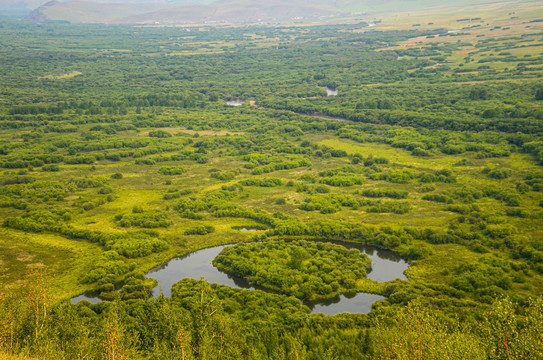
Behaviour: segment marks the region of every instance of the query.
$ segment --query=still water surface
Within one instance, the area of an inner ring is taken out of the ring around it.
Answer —
[[[232,276],[220,271],[212,265],[212,261],[225,247],[233,245],[223,245],[204,249],[173,259],[166,263],[151,270],[145,277],[156,279],[159,285],[153,289],[152,293],[155,297],[159,295],[161,289],[165,296],[171,296],[171,289],[172,285],[184,278],[199,279],[203,277],[210,283],[217,283],[235,288],[268,290],[259,286],[255,286],[245,279]],[[372,261],[372,269],[366,277],[375,281],[384,282],[396,279],[407,279],[403,273],[407,268],[409,264],[394,253],[360,245],[340,242],[334,242],[348,248],[355,248],[368,255]],[[321,313],[332,315],[344,312],[357,313],[367,313],[371,311],[371,305],[376,301],[384,298],[378,295],[363,293],[355,293],[353,294],[344,294],[331,299],[305,303],[312,309],[312,313]],[[95,303],[99,302],[98,294],[87,293],[72,299],[72,304],[82,299]]]
[[[331,89],[325,86],[324,89],[326,90],[327,96],[337,96],[338,94],[338,90],[336,89]]]

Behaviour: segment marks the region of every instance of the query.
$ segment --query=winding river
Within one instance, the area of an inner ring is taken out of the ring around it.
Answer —
[[[199,279],[203,276],[209,283],[216,283],[240,289],[266,289],[253,285],[245,279],[232,276],[220,271],[212,265],[212,261],[225,247],[233,245],[222,245],[196,251],[181,257],[175,258],[166,263],[151,270],[145,277],[156,279],[159,285],[153,289],[152,295],[156,297],[160,294],[160,288],[165,296],[171,296],[171,286],[183,278]],[[400,258],[395,253],[355,244],[339,242],[333,242],[349,248],[355,248],[367,254],[372,261],[372,271],[366,276],[374,281],[384,282],[396,279],[407,279],[403,272],[408,268],[408,263]],[[371,307],[374,302],[384,298],[378,295],[364,293],[342,294],[334,298],[305,304],[311,308],[312,313],[320,313],[332,315],[344,312],[357,313],[367,313],[371,311]],[[87,293],[71,299],[73,304],[83,299],[93,303],[99,302],[98,294]]]

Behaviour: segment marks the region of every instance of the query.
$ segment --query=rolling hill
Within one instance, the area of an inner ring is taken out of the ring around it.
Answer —
[[[341,18],[366,16],[367,17],[381,15],[388,13],[437,9],[446,9],[453,5],[443,0],[424,1],[418,0],[387,0],[383,1],[369,0],[358,1],[354,0],[305,0],[301,1],[273,0],[263,2],[255,0],[177,1],[160,0],[150,1],[125,1],[121,0],[111,1],[81,0],[67,1],[53,0],[38,7],[27,17],[37,22],[54,21],[67,21],[75,23],[138,24],[162,24],[166,25],[183,24],[218,24],[320,22],[334,21]],[[487,0],[471,1],[461,0],[467,6],[494,3],[500,3],[500,1]],[[453,6],[459,6],[458,1]]]

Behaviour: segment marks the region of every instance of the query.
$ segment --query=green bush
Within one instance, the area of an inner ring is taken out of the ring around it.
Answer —
[[[206,235],[211,233],[215,231],[215,227],[208,225],[198,225],[188,229],[183,233],[186,235]]]
[[[276,241],[273,242],[241,244],[223,249],[213,262],[219,269],[240,277],[244,277],[256,284],[303,299],[313,299],[330,297],[342,292],[348,291],[356,287],[357,280],[364,278],[370,266],[371,262],[368,257],[357,250],[349,250],[342,246],[328,243],[319,243],[304,241]]]

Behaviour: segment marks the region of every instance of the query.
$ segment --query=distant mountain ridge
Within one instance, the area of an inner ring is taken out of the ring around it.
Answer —
[[[178,24],[269,23],[299,21],[309,22],[334,18],[381,12],[386,8],[392,10],[400,8],[409,8],[416,9],[437,7],[451,5],[447,0],[433,0],[429,1],[417,0],[279,0],[132,0],[74,0],[62,1],[54,0],[40,6],[30,13],[27,18],[37,22],[58,21],[68,21],[74,23],[137,24],[158,24],[171,25]],[[473,1],[461,0],[455,3],[464,3],[468,4],[498,2],[494,0],[477,0]]]
[[[145,24],[185,24],[208,23],[246,23],[269,22],[291,20],[308,20],[329,17],[349,15],[353,12],[342,10],[336,5],[339,1],[308,0],[304,1],[270,0],[263,2],[255,0],[227,0],[190,2],[186,1],[173,1],[159,0],[151,2],[145,1],[109,1],[76,0],[72,1],[50,1],[35,10],[27,17],[38,22],[57,20],[66,20],[78,23],[122,23]],[[342,1],[348,3],[354,1]]]

